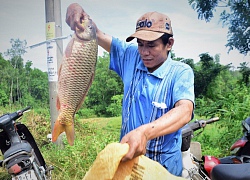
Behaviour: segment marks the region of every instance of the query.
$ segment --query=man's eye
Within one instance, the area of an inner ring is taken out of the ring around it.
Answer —
[[[148,44],[149,47],[155,47],[155,45],[153,44]]]
[[[142,43],[138,43],[138,46],[143,46],[143,44]]]

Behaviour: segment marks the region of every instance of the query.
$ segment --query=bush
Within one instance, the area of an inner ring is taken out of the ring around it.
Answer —
[[[80,108],[76,114],[78,116],[75,118],[80,118],[84,119],[88,118],[92,118],[96,117],[95,112],[93,109],[85,108],[81,108],[81,110]]]
[[[122,107],[121,109],[123,95],[116,95],[111,98],[112,102],[106,109],[110,116],[112,117],[116,117],[120,116],[122,112]]]
[[[197,104],[196,105],[197,107],[195,112],[198,114],[202,114],[209,117],[219,116],[221,121],[216,122],[213,129],[207,132],[207,126],[205,132],[201,134],[197,140],[202,144],[202,150],[206,153],[207,150],[210,150],[207,152],[214,153],[209,155],[212,155],[222,157],[230,154],[230,148],[233,143],[239,138],[243,135],[242,132],[241,122],[249,116],[250,116],[249,108],[250,106],[250,91],[249,87],[243,86],[238,86],[236,85],[233,90],[223,95],[223,98],[217,99],[217,102],[210,99],[204,98],[196,100]],[[217,151],[219,147],[220,151]]]

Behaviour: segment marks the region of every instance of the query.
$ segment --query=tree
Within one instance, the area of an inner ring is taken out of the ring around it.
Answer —
[[[19,69],[17,68],[22,69],[23,67],[23,59],[21,58],[26,52],[26,47],[27,43],[26,40],[22,41],[19,39],[11,39],[10,41],[11,45],[11,49],[7,49],[7,51],[5,53],[6,56],[10,57],[10,61],[14,69]]]
[[[230,64],[225,66],[224,66],[219,63],[219,59],[217,54],[215,57],[215,59],[208,54],[207,53],[203,53],[199,55],[200,57],[200,62],[199,62],[196,64],[194,69],[195,81],[194,86],[195,84],[195,96],[198,97],[206,97],[213,98],[210,96],[212,95],[207,92],[209,92],[208,89],[211,83],[215,81],[216,78],[220,73],[222,71],[230,68]]]
[[[109,54],[105,52],[103,56],[102,57],[98,57],[95,74],[94,80],[89,91],[86,99],[84,103],[89,109],[94,109],[96,115],[100,115],[111,116],[117,115],[113,112],[111,112],[111,107],[107,112],[107,108],[113,103],[119,102],[120,101],[116,98],[117,99],[111,98],[114,96],[123,94],[123,85],[121,80],[119,76],[114,72],[109,69]],[[119,97],[121,96],[116,96]]]
[[[33,98],[33,103],[35,103],[38,105],[43,105],[48,106],[49,104],[49,94],[48,79],[48,75],[46,72],[42,72],[42,71],[36,68],[32,70],[28,76],[27,76],[29,80],[29,84],[27,84],[28,92],[29,96]],[[27,70],[26,73],[28,72]]]
[[[3,106],[7,105],[9,102],[8,96],[9,94],[9,85],[11,78],[10,74],[9,73],[12,69],[11,64],[3,58],[2,54],[0,52],[0,82],[1,86],[0,91],[0,105]]]
[[[225,47],[229,47],[229,51],[233,50],[234,48],[238,50],[241,54],[247,55],[249,53],[250,49],[250,20],[249,16],[250,12],[250,0],[188,0],[189,4],[191,5],[193,9],[197,11],[198,15],[198,19],[204,20],[203,19],[208,22],[213,18],[214,14],[213,14],[216,9],[217,8],[222,7],[226,8],[225,7],[229,9],[229,13],[225,10],[221,13],[220,18],[223,24],[223,26],[227,25],[228,27],[228,42]]]
[[[23,72],[21,72],[23,69],[23,63],[22,54],[23,56],[26,52],[26,47],[27,43],[24,39],[24,41],[22,41],[19,39],[13,40],[15,39],[11,39],[10,41],[11,45],[11,48],[7,50],[8,51],[4,54],[10,58],[10,62],[13,68],[13,71],[10,72],[12,77],[11,84],[10,97],[9,104],[10,104],[15,101],[20,99],[21,95],[19,89],[19,75]],[[13,86],[16,85],[15,87]]]
[[[244,86],[249,86],[250,71],[250,69],[247,65],[249,64],[245,62],[241,63],[240,62],[240,67],[237,68],[241,70],[240,71],[242,74],[242,81],[240,81],[246,85]]]
[[[48,106],[49,102],[48,79],[48,74],[38,69],[31,69],[32,62],[28,60],[24,65],[22,56],[26,53],[26,40],[22,41],[18,39],[10,39],[11,48],[6,51],[5,54],[10,60],[5,60],[0,52],[0,77],[1,77],[0,81],[1,85],[0,96],[0,105],[6,106],[6,97],[8,100],[9,105],[16,104],[23,106],[30,105],[34,107]]]

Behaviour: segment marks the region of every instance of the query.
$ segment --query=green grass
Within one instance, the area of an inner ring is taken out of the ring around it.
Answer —
[[[64,148],[61,148],[53,143],[49,142],[46,138],[50,131],[50,124],[49,117],[40,114],[33,110],[23,116],[22,122],[28,126],[35,139],[37,142],[41,152],[42,153],[47,164],[54,166],[54,170],[52,172],[52,179],[55,180],[78,180],[82,179],[89,168],[91,166],[97,155],[106,145],[112,142],[119,142],[120,131],[121,117],[107,118],[75,119],[75,133],[76,137],[75,139],[74,146],[69,146],[64,135],[63,138]],[[12,178],[7,174],[5,169],[1,168],[0,173],[0,180],[7,180]]]
[[[49,111],[43,111],[33,110],[23,116],[22,122],[27,125],[34,137],[43,155],[47,165],[51,165],[55,168],[52,172],[52,180],[66,180],[70,179],[75,180],[81,180],[92,164],[99,152],[108,144],[112,142],[118,142],[120,134],[121,117],[107,118],[98,118],[82,119],[76,118],[75,123],[75,134],[76,136],[74,146],[69,146],[64,135],[63,141],[65,145],[63,149],[47,140],[47,134],[51,133]],[[220,139],[218,139],[220,133],[224,131],[222,127],[218,127],[217,123],[208,125],[202,133],[193,139],[195,141],[199,141],[202,146],[202,155],[211,155],[220,157],[221,150],[219,149],[220,145]],[[0,171],[0,179],[3,180],[11,179],[3,168]],[[196,117],[193,119],[201,119],[200,117]]]
[[[60,180],[73,179],[77,180],[82,179],[89,168],[91,166],[97,155],[106,145],[112,142],[118,142],[119,140],[120,128],[121,118],[118,117],[114,118],[95,118],[83,120],[77,120],[75,123],[76,137],[75,141],[74,146],[69,146],[65,139],[63,139],[65,146],[62,150],[57,146],[51,143],[41,148],[41,150],[47,163],[54,166],[56,168],[53,172],[53,180]]]
[[[52,172],[52,180],[66,180],[70,179],[74,180],[78,180],[82,179],[92,164],[96,157],[99,152],[108,144],[112,142],[119,142],[121,121],[121,117],[107,118],[98,118],[82,119],[76,118],[75,123],[75,130],[76,136],[74,146],[69,146],[64,135],[63,141],[64,143],[64,148],[60,148],[60,147],[48,141],[46,137],[50,132],[50,122],[48,114],[47,116],[48,111],[43,111],[33,110],[29,113],[25,114],[22,120],[29,128],[37,142],[43,155],[47,165],[51,165],[55,168]],[[209,125],[202,134],[198,136],[196,140],[206,141],[210,141],[209,139],[216,137],[216,127],[213,125]],[[6,179],[9,177],[3,168],[0,174],[0,179]],[[202,119],[200,118],[195,116],[195,119]],[[200,143],[203,145],[205,143]],[[202,150],[204,147],[202,145]],[[214,132],[211,134],[210,132]]]

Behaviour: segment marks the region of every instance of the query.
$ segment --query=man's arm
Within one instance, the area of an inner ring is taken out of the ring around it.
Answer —
[[[97,25],[96,27],[97,31],[98,45],[99,45],[108,52],[110,52],[112,39],[112,36],[109,35],[104,33],[100,30],[97,28]]]
[[[156,120],[150,123],[141,126],[134,130],[130,132],[122,138],[121,143],[128,143],[130,147],[129,152],[123,157],[122,161],[126,161],[143,154],[145,154],[147,141],[155,138],[161,136],[172,133],[176,131],[181,128],[191,120],[193,109],[193,102],[189,100],[179,100],[175,105],[175,107],[162,116]]]
[[[191,120],[193,109],[193,104],[194,103],[189,100],[179,100],[175,105],[175,107],[165,114],[159,118],[157,120],[145,125],[140,127],[141,129],[149,139],[153,139],[157,137],[172,133],[180,129],[181,128]]]

